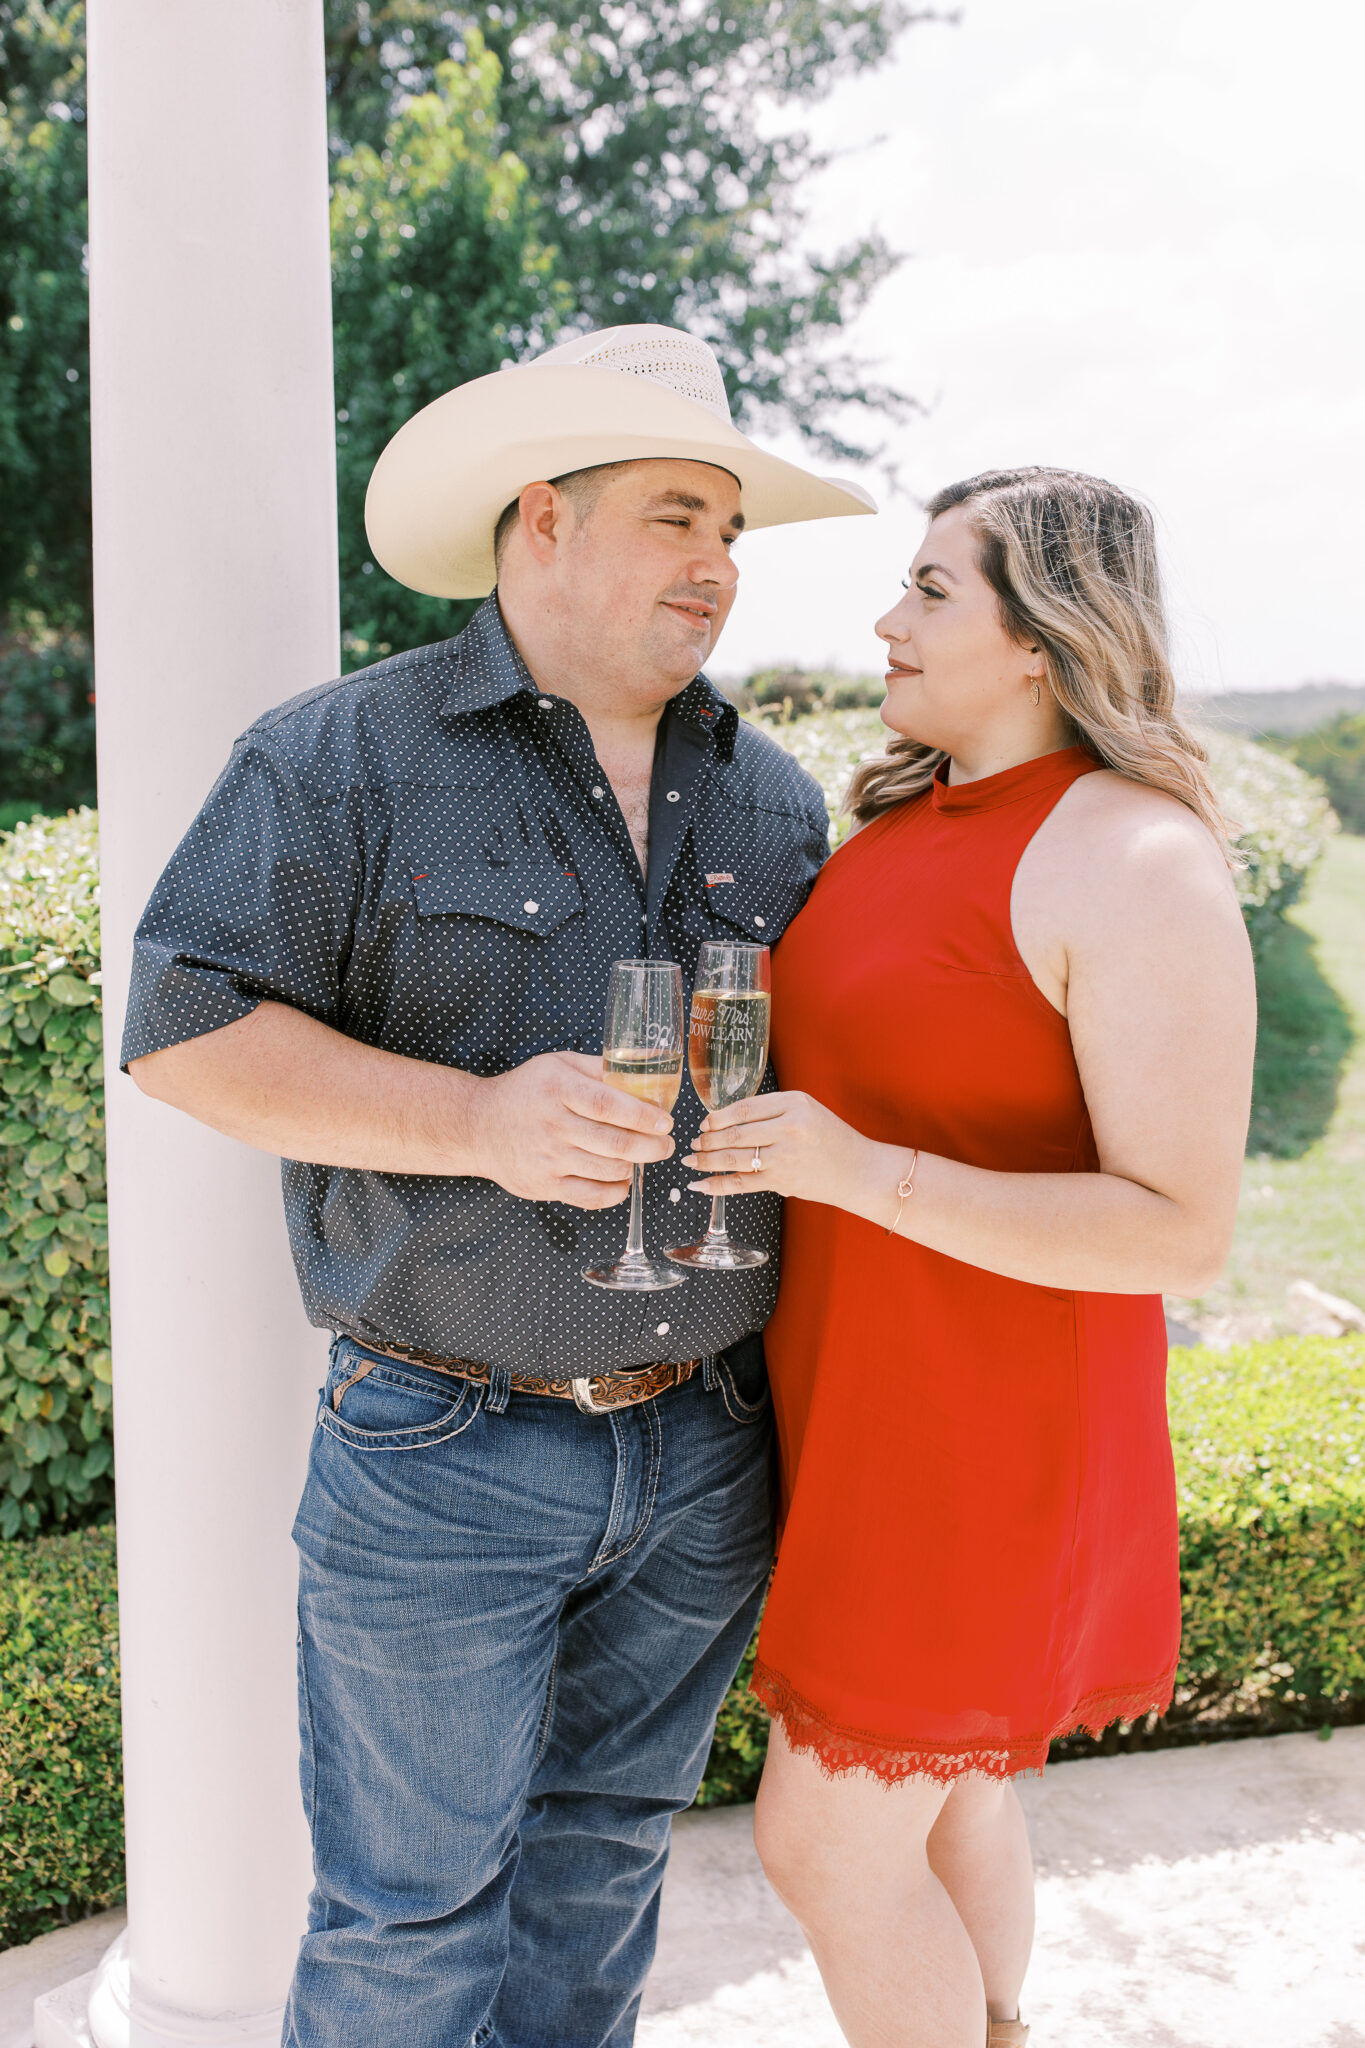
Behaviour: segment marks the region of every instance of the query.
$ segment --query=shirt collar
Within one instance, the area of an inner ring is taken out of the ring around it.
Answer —
[[[535,684],[506,627],[495,592],[488,597],[452,644],[453,674],[445,709],[449,715],[463,716],[495,706],[519,694],[538,694]]]
[[[448,714],[460,716],[487,709],[520,694],[539,695],[539,690],[507,630],[495,591],[482,605],[453,643],[453,673],[446,709]],[[713,741],[720,759],[731,760],[739,720],[737,710],[701,671],[670,704],[673,715]]]
[[[674,716],[713,739],[718,758],[727,761],[732,758],[739,719],[738,710],[710,681],[703,672],[699,672],[679,696],[670,701]]]

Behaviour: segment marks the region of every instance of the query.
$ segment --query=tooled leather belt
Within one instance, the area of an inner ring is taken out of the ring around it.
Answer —
[[[556,1381],[537,1375],[509,1374],[512,1392],[574,1401],[581,1412],[598,1414],[647,1401],[691,1378],[701,1364],[699,1358],[682,1362],[657,1364],[634,1370]],[[473,1361],[435,1357],[415,1348],[369,1345],[364,1348],[399,1363],[411,1364],[478,1385],[488,1385],[493,1377],[490,1367]],[[371,1358],[335,1389],[331,1403],[338,1411],[343,1394],[367,1375],[378,1359]]]

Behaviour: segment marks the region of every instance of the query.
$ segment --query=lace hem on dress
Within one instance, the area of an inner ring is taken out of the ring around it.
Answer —
[[[1105,1690],[1085,1697],[1047,1733],[1015,1739],[997,1747],[960,1747],[948,1744],[920,1744],[913,1747],[890,1746],[882,1738],[832,1725],[778,1673],[757,1662],[749,1688],[781,1726],[792,1749],[813,1754],[824,1775],[832,1777],[861,1768],[890,1783],[921,1774],[945,1784],[971,1772],[999,1779],[1042,1770],[1052,1741],[1078,1731],[1097,1737],[1114,1720],[1134,1721],[1150,1711],[1165,1711],[1174,1690],[1175,1669],[1148,1685]]]

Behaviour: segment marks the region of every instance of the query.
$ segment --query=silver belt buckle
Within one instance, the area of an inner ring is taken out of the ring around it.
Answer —
[[[594,1401],[591,1390],[591,1378],[573,1378],[570,1382],[576,1406],[582,1412],[592,1414],[612,1414],[620,1404],[599,1405]],[[632,1369],[618,1369],[608,1376],[618,1378],[639,1377],[656,1369],[651,1364]]]

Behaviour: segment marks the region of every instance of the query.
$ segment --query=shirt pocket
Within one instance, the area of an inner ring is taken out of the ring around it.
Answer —
[[[413,874],[412,887],[426,1028],[445,1062],[479,1074],[504,1072],[545,1051],[575,1049],[587,1010],[600,1008],[600,990],[585,1009],[587,974],[585,903],[577,878],[544,864],[511,868],[436,866]]]
[[[742,939],[753,944],[774,945],[804,902],[816,873],[798,837],[801,822],[779,812],[716,809],[698,820],[695,838],[705,912],[711,929],[702,935],[718,939]]]

